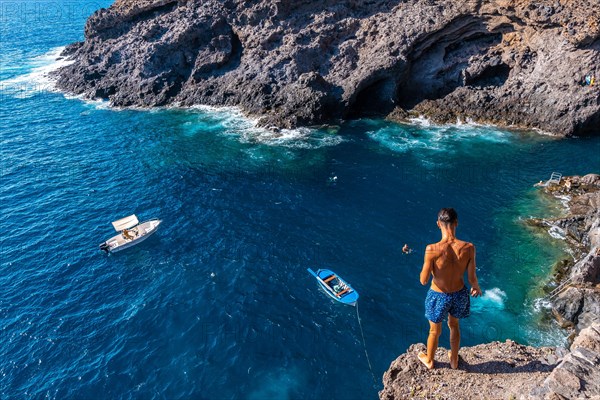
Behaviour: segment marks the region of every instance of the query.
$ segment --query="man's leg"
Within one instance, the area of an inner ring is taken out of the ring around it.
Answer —
[[[460,343],[460,335],[459,320],[451,315],[448,315],[448,325],[450,329],[450,344],[451,348],[450,357],[450,362],[451,368],[456,369],[458,368],[458,354]]]
[[[429,321],[430,325],[430,329],[428,338],[427,343],[427,354],[421,353],[418,354],[418,357],[428,369],[432,369],[434,366],[434,357],[438,346],[439,338],[442,328],[442,323],[436,323]]]

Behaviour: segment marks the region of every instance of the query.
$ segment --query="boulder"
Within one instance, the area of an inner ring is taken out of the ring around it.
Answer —
[[[533,390],[529,398],[534,399],[580,399],[597,398],[600,394],[600,322],[582,330],[571,346],[570,351],[545,380],[541,387]]]

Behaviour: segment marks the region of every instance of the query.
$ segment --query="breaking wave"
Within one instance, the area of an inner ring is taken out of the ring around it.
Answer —
[[[8,94],[18,98],[28,98],[36,95],[42,92],[59,92],[55,85],[57,79],[51,75],[53,72],[72,63],[73,61],[60,56],[60,55],[66,47],[62,46],[53,49],[42,55],[32,58],[27,64],[29,71],[15,77],[0,81],[0,90]]]

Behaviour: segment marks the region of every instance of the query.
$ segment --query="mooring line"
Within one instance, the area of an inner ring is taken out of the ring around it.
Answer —
[[[366,343],[364,333],[358,308],[358,303],[357,301],[356,306],[357,316],[361,333],[363,344],[364,350],[371,374],[375,385],[377,385],[377,381],[375,377],[369,355],[368,355]]]

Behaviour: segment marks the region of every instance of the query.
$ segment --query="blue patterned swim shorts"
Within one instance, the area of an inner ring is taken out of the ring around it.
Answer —
[[[430,321],[436,323],[441,323],[448,313],[449,314],[456,318],[467,318],[470,314],[470,299],[468,291],[465,285],[460,291],[449,293],[442,293],[429,289],[425,301],[425,317]]]

